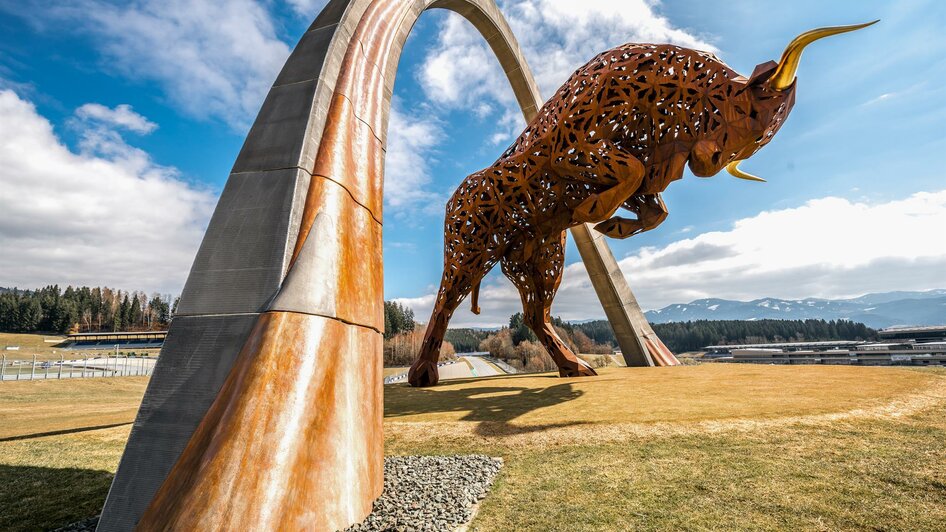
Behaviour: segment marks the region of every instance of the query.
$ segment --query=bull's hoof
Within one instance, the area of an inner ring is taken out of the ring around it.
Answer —
[[[597,376],[597,373],[589,366],[579,361],[574,363],[570,363],[566,366],[559,367],[560,377],[584,377]]]
[[[408,377],[408,381],[412,387],[424,387],[435,386],[439,381],[439,375],[437,363],[425,360],[417,360],[412,366],[409,371]]]

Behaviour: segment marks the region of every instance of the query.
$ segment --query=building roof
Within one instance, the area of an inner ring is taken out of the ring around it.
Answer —
[[[167,335],[167,331],[134,331],[130,332],[98,332],[78,333],[68,334],[67,337],[72,340],[79,340],[91,338],[101,338],[106,337],[116,339],[122,339],[140,337],[145,335],[155,337],[163,337]]]
[[[946,333],[946,325],[937,325],[935,326],[900,326],[881,329],[877,332],[882,335],[885,334],[919,333],[938,332],[942,332]]]
[[[864,341],[842,340],[836,341],[802,342],[776,343],[754,344],[724,345],[719,345],[707,346],[703,348],[705,350],[722,349],[774,349],[797,348],[832,347],[846,347],[859,345],[865,343]]]

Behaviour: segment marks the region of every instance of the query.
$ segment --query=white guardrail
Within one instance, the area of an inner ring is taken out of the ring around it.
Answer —
[[[150,376],[158,357],[127,355],[109,355],[66,360],[62,355],[59,360],[40,360],[34,355],[32,360],[15,359],[9,360],[4,354],[0,358],[0,382],[10,381],[79,378],[101,378],[131,376]]]

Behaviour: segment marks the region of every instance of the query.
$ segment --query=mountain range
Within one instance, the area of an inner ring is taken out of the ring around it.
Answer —
[[[814,319],[836,320],[844,319],[862,323],[873,328],[899,326],[946,325],[946,288],[921,292],[910,292],[900,291],[870,294],[850,299],[828,299],[810,298],[798,300],[771,298],[764,298],[751,301],[738,301],[722,299],[700,299],[684,304],[672,304],[658,310],[647,311],[645,315],[651,323],[661,323],[700,320]]]

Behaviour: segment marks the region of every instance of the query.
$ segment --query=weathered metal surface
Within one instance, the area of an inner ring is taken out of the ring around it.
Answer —
[[[167,357],[163,354],[157,361],[133,427],[99,522],[98,530],[132,530],[143,512],[172,467],[222,386],[256,320],[256,314],[175,317],[161,353],[173,353],[178,356]]]
[[[750,78],[744,78],[711,54],[671,45],[627,44],[601,53],[574,73],[540,111],[514,143],[493,165],[467,177],[448,201],[444,229],[444,272],[420,354],[408,374],[413,386],[436,385],[439,350],[450,318],[462,299],[472,292],[472,310],[478,314],[478,291],[481,280],[498,262],[507,278],[519,289],[525,320],[557,364],[561,376],[595,375],[594,371],[574,355],[558,337],[550,323],[550,309],[563,272],[565,229],[595,223],[594,229],[612,238],[626,238],[657,227],[668,216],[661,194],[671,182],[681,178],[687,165],[696,176],[709,177],[728,167],[735,177],[758,180],[736,169],[738,165],[768,143],[783,124],[795,101],[794,71],[803,46],[818,38],[865,27],[861,25],[808,31],[790,44],[779,65],[772,61],[757,66]],[[650,329],[641,324],[629,327],[637,343],[627,361],[652,365],[673,365],[679,362]],[[611,315],[640,316],[640,312],[629,289],[612,281],[621,271],[589,271],[593,282],[623,290],[621,309],[605,307]],[[633,220],[615,214],[620,207],[636,215]],[[793,63],[788,77],[781,74]],[[593,249],[586,240],[582,248]]]
[[[294,243],[298,230],[303,202],[298,198],[309,186],[309,173],[296,169],[284,169],[262,172],[232,173],[223,191],[182,293],[175,316],[218,314],[256,313],[264,310],[281,285],[292,251],[289,241]]]
[[[361,519],[370,512],[372,502],[381,492],[383,442],[382,425],[381,359],[365,355],[380,351],[382,339],[377,331],[318,316],[286,312],[269,312],[262,314],[217,397],[137,526],[141,530],[337,530]]]

